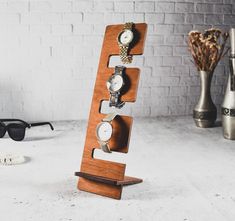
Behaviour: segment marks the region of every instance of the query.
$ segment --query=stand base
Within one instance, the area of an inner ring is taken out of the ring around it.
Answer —
[[[75,175],[80,177],[78,184],[78,189],[82,190],[83,191],[89,192],[108,197],[116,199],[121,199],[122,187],[126,185],[130,185],[137,184],[143,182],[143,180],[138,178],[126,176],[125,175],[124,180],[115,180],[97,176],[81,172],[76,172]]]

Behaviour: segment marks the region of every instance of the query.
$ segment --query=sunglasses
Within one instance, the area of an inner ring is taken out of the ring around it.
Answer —
[[[24,139],[25,135],[26,128],[29,128],[37,126],[49,125],[52,131],[54,129],[51,123],[49,122],[30,123],[28,123],[19,119],[0,119],[0,138],[3,138],[5,135],[7,131],[9,136],[9,137],[14,140],[17,141],[21,141]],[[15,122],[13,123],[5,124],[4,122]]]

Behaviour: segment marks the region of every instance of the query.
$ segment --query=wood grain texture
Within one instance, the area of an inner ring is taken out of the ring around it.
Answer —
[[[114,72],[114,68],[108,68],[109,58],[113,55],[119,55],[119,47],[117,41],[117,37],[123,28],[123,24],[120,25],[111,25],[106,27],[97,75],[94,90],[90,112],[85,143],[81,166],[81,172],[95,176],[102,177],[105,179],[117,180],[123,182],[125,178],[125,171],[126,165],[124,164],[108,161],[93,158],[93,152],[95,148],[100,148],[96,136],[96,127],[106,115],[100,113],[102,101],[109,100],[109,92],[106,86],[106,83],[109,78]],[[128,116],[117,116],[112,122],[113,130],[113,134],[109,144],[111,150],[124,153],[128,153],[130,135],[131,133],[133,118]],[[78,189],[118,199],[121,197],[122,188],[87,179],[83,177],[78,180]],[[140,72],[138,68],[126,68],[124,76],[125,78],[125,84],[121,100],[127,102],[135,102],[137,94]],[[133,55],[139,55],[143,54],[144,44],[146,36],[147,25],[144,23],[140,23],[134,25],[134,33],[135,37],[129,53]]]

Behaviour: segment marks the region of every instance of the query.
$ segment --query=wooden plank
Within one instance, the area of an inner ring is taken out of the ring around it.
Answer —
[[[93,158],[93,152],[95,148],[100,148],[95,133],[97,124],[103,119],[105,115],[100,113],[101,105],[102,101],[109,100],[109,93],[106,87],[106,82],[114,71],[114,68],[108,67],[110,57],[113,55],[119,55],[119,47],[117,41],[117,37],[123,28],[123,24],[118,25],[111,25],[106,27],[103,44],[101,52],[99,65],[94,90],[90,112],[88,123],[87,132],[82,161],[81,166],[81,172],[93,176],[102,177],[108,180],[117,180],[121,182],[131,182],[131,179],[124,178],[126,165],[118,163]],[[127,153],[129,148],[129,143],[133,118],[128,116],[119,116],[112,121],[113,129],[113,135],[109,143],[111,150],[124,153]],[[83,178],[80,178],[78,182],[78,188],[82,190],[102,195],[111,197],[116,199],[121,197],[122,188],[120,186],[116,187],[111,185]],[[138,88],[140,72],[138,68],[127,68],[125,71],[125,78],[126,82],[121,100],[127,102],[135,102]],[[129,53],[133,55],[139,55],[143,54],[145,40],[146,36],[147,24],[143,23],[135,24],[134,31],[135,38]]]
[[[80,177],[79,180],[78,185],[78,189],[84,191],[100,195],[116,199],[120,199],[121,197],[122,190],[122,186],[118,186],[112,185],[107,184],[94,181]]]
[[[81,172],[77,172],[76,171],[75,176],[77,176],[90,180],[107,184],[112,185],[120,186],[121,185],[130,185],[139,183],[143,182],[143,180],[138,178],[127,176],[124,177],[124,180],[119,180],[109,179],[102,177],[96,176],[89,174]]]

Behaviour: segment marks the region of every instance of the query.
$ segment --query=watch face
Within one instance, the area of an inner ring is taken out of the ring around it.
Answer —
[[[98,124],[96,129],[96,133],[97,137],[100,141],[104,141],[105,142],[109,140],[111,138],[112,134],[112,125],[108,122],[102,122]]]
[[[120,33],[119,38],[119,42],[124,45],[126,45],[130,43],[133,39],[133,32],[130,30],[124,30],[124,31]]]
[[[123,77],[121,75],[117,74],[118,75],[112,75],[108,81],[107,82],[107,87],[109,91],[113,92],[117,92],[122,88],[124,81],[123,82]]]

